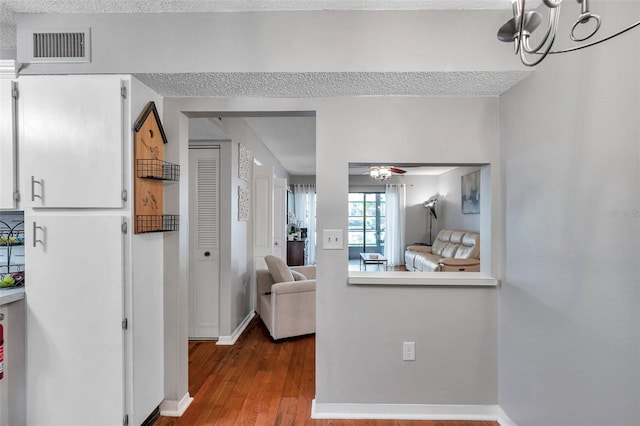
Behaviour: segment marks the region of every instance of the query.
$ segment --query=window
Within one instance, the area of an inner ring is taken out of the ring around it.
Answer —
[[[384,215],[385,209],[384,203],[385,199],[385,193],[361,193],[349,193],[349,210],[348,227],[349,257],[353,259],[359,258],[359,253],[368,252],[384,253],[385,229],[385,219]]]

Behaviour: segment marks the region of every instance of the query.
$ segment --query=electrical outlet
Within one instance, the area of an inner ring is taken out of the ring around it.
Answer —
[[[415,350],[415,342],[403,342],[403,360],[406,361],[415,361],[416,357]]]

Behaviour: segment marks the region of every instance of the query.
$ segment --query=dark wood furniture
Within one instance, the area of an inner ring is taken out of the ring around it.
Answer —
[[[287,241],[287,266],[300,266],[304,265],[305,261],[305,250],[306,240],[299,240],[295,241]]]

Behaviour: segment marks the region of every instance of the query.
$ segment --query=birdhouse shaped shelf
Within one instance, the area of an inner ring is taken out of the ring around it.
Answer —
[[[154,102],[149,102],[136,121],[134,128],[134,160],[135,170],[134,187],[135,197],[134,201],[135,225],[134,233],[162,232],[178,230],[179,220],[179,215],[165,215],[163,209],[163,201],[164,181],[178,181],[180,176],[180,166],[164,161],[164,146],[167,140]]]

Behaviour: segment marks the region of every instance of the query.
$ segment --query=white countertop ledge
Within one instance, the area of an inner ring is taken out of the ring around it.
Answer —
[[[371,285],[394,286],[438,286],[453,287],[457,286],[464,287],[497,287],[499,284],[499,280],[480,272],[399,272],[395,271],[383,272],[379,272],[375,271],[371,272],[350,271],[348,281],[349,285]]]
[[[4,289],[0,288],[0,306],[4,305],[20,300],[24,298],[24,287],[16,287],[14,288],[6,288]]]

